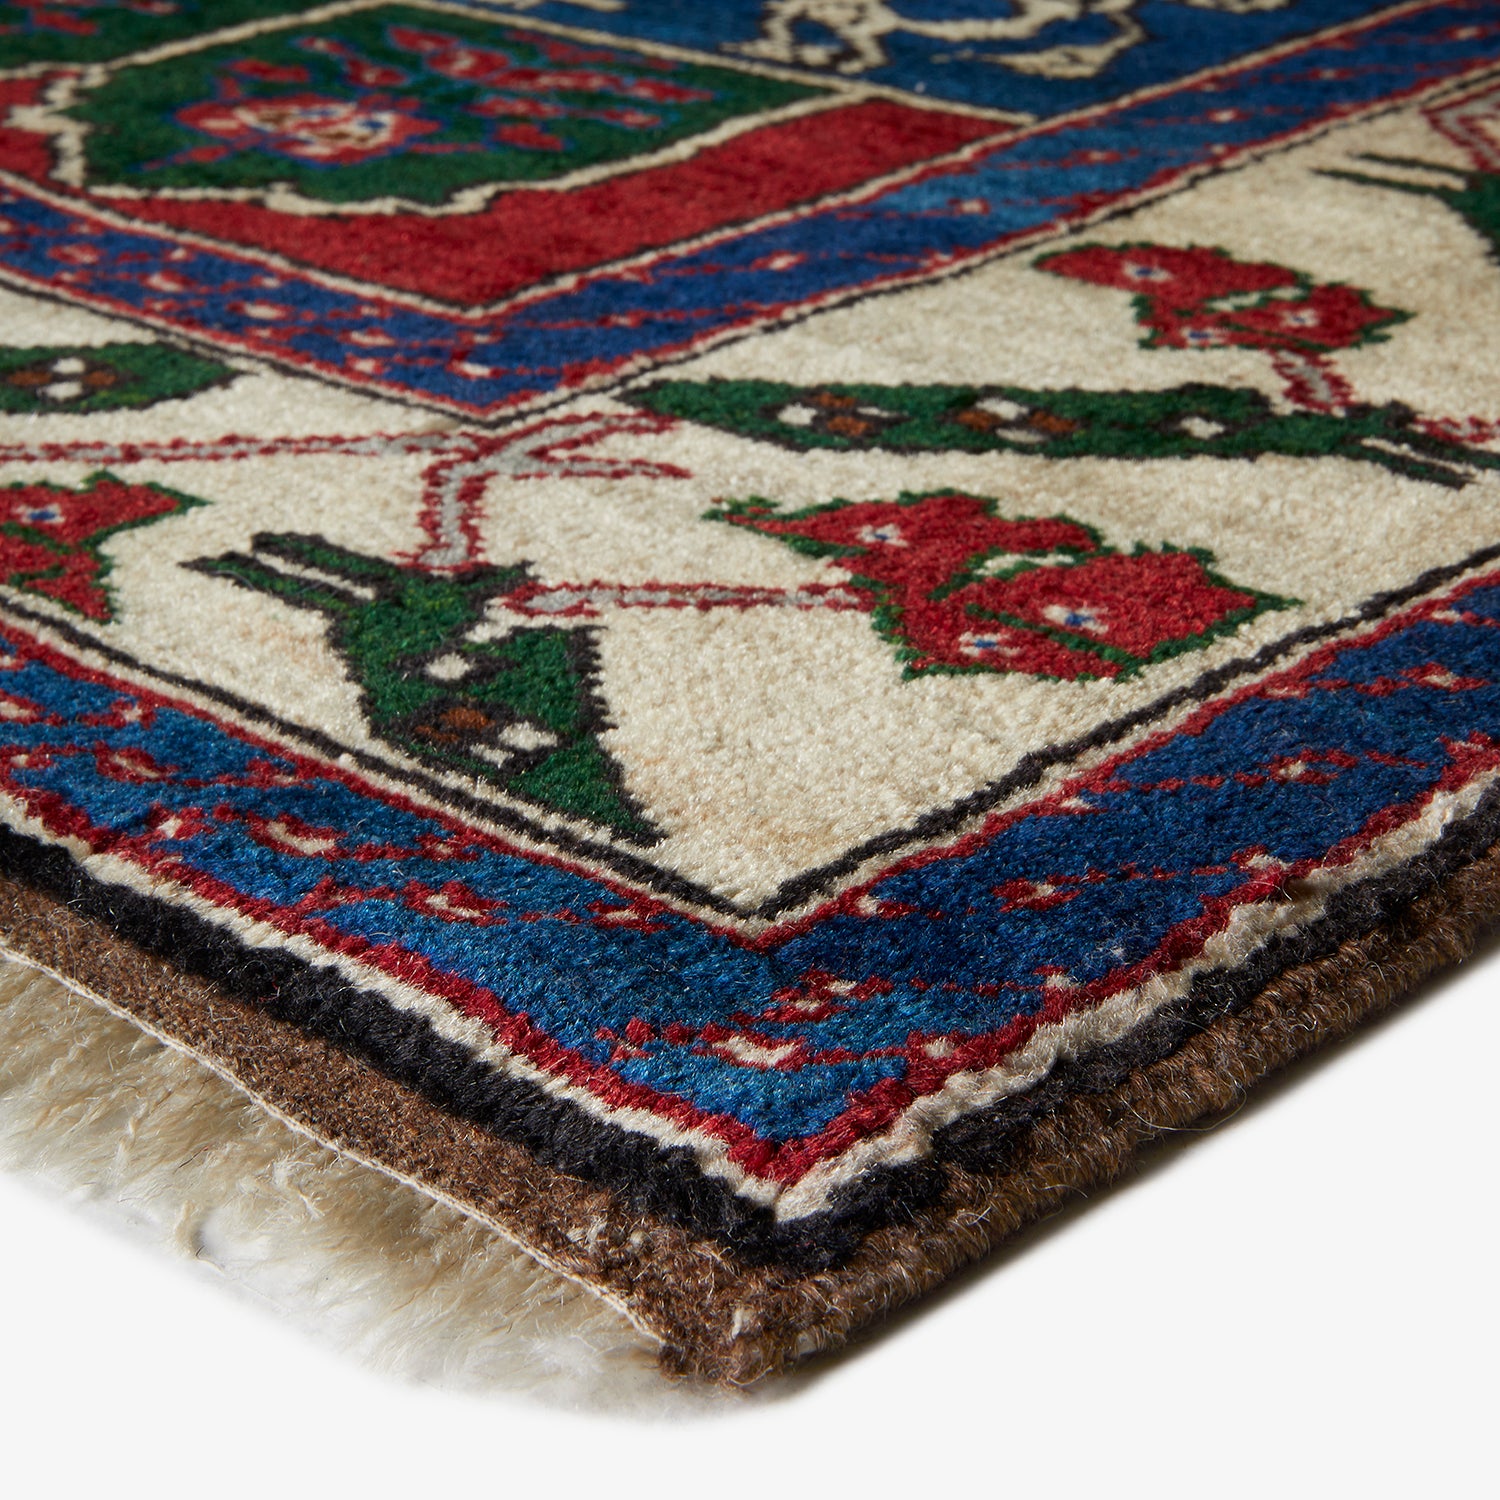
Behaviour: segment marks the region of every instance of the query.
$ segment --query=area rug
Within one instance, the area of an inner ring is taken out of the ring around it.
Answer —
[[[1232,1105],[1258,1077],[1346,1031],[1473,946],[1500,897],[1500,12],[1483,0],[765,0],[286,4],[286,0],[11,0],[0,9],[0,929],[5,951],[206,1063],[284,1124],[425,1194],[603,1297],[659,1345],[667,1372],[744,1383],[839,1345],[1182,1126]]]

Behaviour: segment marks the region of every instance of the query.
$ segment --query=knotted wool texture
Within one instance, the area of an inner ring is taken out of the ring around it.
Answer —
[[[375,1167],[444,1205],[421,1239],[467,1308],[496,1235],[601,1296],[658,1344],[668,1372],[745,1383],[837,1345],[1130,1161],[1154,1137],[1231,1106],[1258,1078],[1349,1029],[1473,947],[1500,894],[1500,16],[1486,0],[722,0],[372,0],[8,1],[0,20],[0,944],[239,1085],[253,1105],[206,1109],[252,1161],[292,1160],[256,1105],[345,1157],[338,1237],[417,1221],[368,1186]],[[75,1038],[58,1054],[97,1161],[108,1115]],[[27,1084],[47,1076],[41,1021],[12,1024]],[[174,1144],[194,1112],[160,1104]]]

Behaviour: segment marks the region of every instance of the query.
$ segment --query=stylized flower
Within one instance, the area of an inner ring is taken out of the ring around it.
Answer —
[[[1369,342],[1409,314],[1374,304],[1366,291],[1338,283],[1315,283],[1305,274],[1271,263],[1242,262],[1213,247],[1125,246],[1090,246],[1041,258],[1037,267],[1054,274],[1133,292],[1137,319],[1150,331],[1145,342],[1152,347],[1192,348],[1245,347],[1267,350],[1324,354]]]
[[[441,123],[418,116],[413,101],[373,98],[358,102],[310,93],[300,93],[271,98],[207,102],[186,107],[176,113],[179,123],[219,140],[233,150],[264,150],[321,165],[349,165],[400,151],[407,142],[441,129]]]
[[[1116,675],[1122,668],[1160,655],[1164,648],[1205,636],[1258,608],[1258,596],[1213,579],[1200,556],[1188,551],[1167,550],[1104,554],[1067,565],[1030,568],[999,580],[984,580],[961,591],[968,613],[1042,630],[1071,645],[1101,652],[1110,664],[1093,668],[1102,675]]]
[[[1175,649],[1191,649],[1261,610],[1286,603],[1224,582],[1209,571],[1210,558],[1196,552],[1168,548],[1122,553],[1103,545],[1095,533],[1063,516],[1011,519],[995,515],[995,502],[979,496],[948,492],[877,502],[839,503],[781,515],[763,502],[741,502],[724,515],[730,523],[758,530],[848,570],[850,591],[897,646],[909,675],[937,670],[1019,672],[1067,679],[1121,676]]]
[[[11,485],[0,490],[0,583],[51,599],[92,620],[112,619],[112,601],[107,585],[108,564],[98,545],[116,531],[175,514],[201,502],[151,484],[127,484],[107,474],[97,474],[79,491],[47,483]]]

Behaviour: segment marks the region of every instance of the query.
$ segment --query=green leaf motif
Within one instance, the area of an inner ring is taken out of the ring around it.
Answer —
[[[166,400],[185,398],[233,379],[235,372],[222,364],[161,343],[116,343],[96,346],[0,347],[0,412],[29,414],[48,413],[84,414],[144,408]]]
[[[1148,391],[1043,390],[1009,386],[835,384],[801,387],[779,382],[749,380],[662,381],[625,393],[625,399],[646,410],[801,450],[927,452],[1015,452],[1051,459],[1106,458],[1137,460],[1208,458],[1252,460],[1267,454],[1304,458],[1341,458],[1376,464],[1403,476],[1458,489],[1469,481],[1471,469],[1500,469],[1500,455],[1429,434],[1410,409],[1395,403],[1352,407],[1340,412],[1280,410],[1259,390],[1195,383]]]
[[[589,627],[525,626],[495,630],[486,621],[488,604],[526,582],[527,567],[476,567],[452,576],[387,562],[304,534],[258,534],[249,553],[230,553],[192,563],[194,569],[324,614],[333,646],[360,690],[369,727],[376,736],[436,770],[462,772],[556,813],[604,826],[640,844],[659,836],[625,792],[618,767],[598,741],[609,720],[597,687],[596,632]]]

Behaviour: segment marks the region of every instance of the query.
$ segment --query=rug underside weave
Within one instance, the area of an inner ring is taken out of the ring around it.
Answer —
[[[72,3],[0,2],[0,946],[208,1065],[295,1129],[454,1208],[605,1299],[657,1344],[668,1372],[743,1384],[840,1345],[1064,1202],[1120,1173],[1150,1140],[1233,1105],[1258,1078],[1344,1033],[1471,948],[1500,904],[1500,248],[1500,19],[1484,0],[1145,0],[1009,5],[635,0]]]

